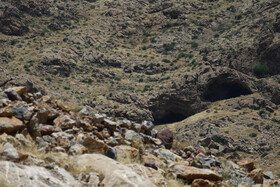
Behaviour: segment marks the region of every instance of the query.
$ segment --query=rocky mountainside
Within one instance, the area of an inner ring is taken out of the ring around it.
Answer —
[[[137,186],[141,187],[148,186],[190,186],[194,187],[205,186],[226,186],[263,184],[267,186],[279,185],[280,181],[275,179],[272,172],[256,168],[252,160],[239,160],[237,164],[229,160],[217,158],[210,151],[216,149],[217,143],[203,139],[203,146],[210,143],[213,148],[209,151],[202,146],[195,148],[191,146],[186,146],[181,150],[173,141],[173,133],[167,127],[159,131],[155,130],[152,122],[144,121],[140,124],[126,119],[113,119],[104,115],[93,113],[91,108],[85,107],[78,113],[73,112],[59,100],[55,100],[50,96],[44,95],[40,92],[27,92],[27,87],[12,87],[1,91],[0,106],[0,143],[1,186],[71,186],[75,187],[82,186]],[[221,137],[216,137],[223,143],[231,144]]]
[[[163,124],[171,116],[176,116],[177,121],[184,119],[189,116],[206,109],[213,100],[220,100],[261,91],[264,95],[274,96],[278,89],[279,33],[280,16],[278,14],[279,2],[268,0],[225,0],[207,1],[203,0],[177,1],[139,1],[107,0],[93,1],[79,0],[75,1],[49,0],[1,0],[0,5],[1,15],[0,19],[1,65],[7,69],[12,76],[23,76],[34,81],[53,94],[76,107],[87,104],[94,108],[98,112],[105,113],[111,116],[125,117],[136,121],[151,120],[158,124]],[[275,79],[269,81],[274,87],[267,88],[267,80],[255,79],[268,75],[274,75]],[[228,87],[232,87],[231,93],[225,94]],[[213,93],[217,94],[214,99]],[[260,66],[265,63],[265,67]]]
[[[175,141],[165,144],[165,148],[172,149],[167,155],[172,153],[187,165],[209,169],[197,154],[203,154],[205,159],[220,160],[224,166],[213,164],[215,174],[223,176],[214,184],[206,182],[206,186],[217,185],[236,186],[243,181],[250,186],[252,182],[246,176],[250,176],[237,165],[230,163],[236,173],[225,173],[229,160],[236,162],[247,160],[251,164],[253,160],[257,168],[261,168],[255,176],[263,175],[268,182],[276,183],[272,176],[267,177],[266,171],[271,171],[277,179],[280,174],[280,125],[280,75],[280,16],[279,12],[280,2],[276,0],[149,0],[145,1],[134,0],[0,0],[0,86],[4,94],[1,106],[3,110],[3,132],[7,134],[8,140],[3,142],[3,149],[9,145],[4,146],[6,142],[16,141],[17,134],[22,134],[36,147],[35,156],[45,164],[56,163],[54,167],[65,168],[65,181],[55,178],[47,185],[55,184],[62,187],[73,181],[80,185],[96,185],[100,183],[118,186],[120,181],[111,184],[107,175],[109,171],[100,169],[99,176],[86,171],[72,171],[73,162],[59,164],[62,159],[76,160],[77,155],[89,153],[91,158],[84,156],[85,160],[99,160],[99,155],[91,154],[96,152],[106,154],[106,150],[124,149],[139,150],[136,155],[143,155],[145,151],[156,157],[161,153],[154,153],[165,141],[156,132],[150,129],[151,123],[158,125],[154,128],[160,131],[166,127],[173,131]],[[192,179],[183,176],[175,170],[186,171],[180,166],[173,168],[169,157],[163,161],[164,167],[157,166],[166,184],[181,185],[195,183]],[[16,172],[23,172],[34,169],[52,175],[56,170],[45,165],[29,164],[44,168],[26,168],[20,171],[17,164],[9,163]],[[129,173],[132,168],[138,175],[145,170],[142,156],[128,163],[139,164],[129,168],[123,165]],[[145,146],[142,150],[129,139],[125,139],[126,135],[126,129],[143,141]],[[93,142],[85,143],[76,140],[80,131],[89,135]],[[49,153],[55,160],[54,152],[63,153],[64,157],[58,161],[49,161],[45,155]],[[70,148],[78,142],[79,153],[71,153]],[[93,176],[101,182],[94,184],[87,184]],[[16,93],[19,86],[27,89],[27,93]],[[89,148],[92,144],[100,145],[102,151]],[[172,181],[178,177],[187,179],[183,181]],[[23,148],[17,144],[13,144],[14,149]],[[20,109],[15,113],[13,108],[19,105]],[[54,99],[47,99],[48,92]],[[127,164],[121,156],[119,161]],[[75,178],[67,172],[80,176]],[[27,119],[22,115],[28,111]],[[108,126],[108,120],[115,127]],[[190,150],[185,148],[190,146],[194,147]],[[147,181],[158,185],[156,181]],[[157,136],[162,141],[154,140]],[[203,181],[196,186],[203,186]],[[14,123],[20,126],[13,128]]]

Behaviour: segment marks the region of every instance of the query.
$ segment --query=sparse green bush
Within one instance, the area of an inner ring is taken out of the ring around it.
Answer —
[[[197,48],[198,47],[198,43],[194,42],[191,43],[191,48]]]
[[[198,39],[198,37],[199,36],[196,35],[192,36],[192,39]]]
[[[235,18],[237,20],[241,20],[242,18],[242,14],[238,14],[240,15],[236,15]]]
[[[173,42],[168,44],[163,44],[164,51],[167,51],[165,52],[170,51],[174,50],[175,44],[177,43]]]
[[[218,143],[222,143],[224,141],[217,135],[213,135],[212,138],[213,141]]]
[[[162,62],[166,63],[170,63],[171,61],[168,59],[162,59]]]
[[[152,43],[156,43],[156,39],[155,38],[151,38],[150,41]]]
[[[270,125],[266,125],[265,129],[268,130],[272,127]]]
[[[257,134],[255,133],[250,133],[249,136],[252,137],[257,137]]]
[[[254,67],[254,74],[259,77],[264,77],[268,75],[269,73],[269,66],[268,68],[267,64],[259,63],[260,64],[256,64]]]
[[[151,90],[150,85],[145,85],[144,90],[143,88],[143,92],[145,92]]]

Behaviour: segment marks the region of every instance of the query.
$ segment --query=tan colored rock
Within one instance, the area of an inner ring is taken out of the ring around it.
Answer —
[[[55,100],[56,105],[62,110],[65,111],[70,111],[69,107],[66,105],[60,100]]]
[[[103,124],[104,122],[105,127],[106,127],[112,131],[116,131],[118,125],[119,124],[113,121],[108,119],[104,119]]]
[[[255,169],[252,171],[248,174],[247,173],[247,177],[251,178],[256,184],[263,184],[264,178],[264,177],[263,173],[261,169]]]
[[[209,169],[202,169],[190,166],[186,166],[186,164],[176,163],[171,167],[170,171],[174,173],[179,177],[187,180],[200,179],[207,179],[213,181],[218,181],[223,179],[222,176]]]
[[[64,130],[74,128],[72,127],[76,125],[76,121],[75,121],[72,119],[67,115],[62,115],[58,117],[54,120],[54,124],[58,127],[59,127]]]
[[[21,87],[13,87],[12,89],[16,91],[18,95],[22,96],[27,90],[27,88],[25,87],[19,86]]]
[[[215,187],[216,185],[212,182],[208,180],[200,179],[196,179],[192,182],[191,187]]]
[[[22,121],[14,117],[10,118],[4,117],[0,117],[0,131],[3,132],[7,133],[9,134],[14,133],[20,130],[22,130],[26,127],[25,126]]]
[[[135,161],[138,157],[139,159],[139,151],[135,148],[130,146],[124,145],[119,145],[114,147],[117,153],[117,157],[118,161],[119,161],[123,162],[122,161],[130,163],[130,162],[134,160]]]
[[[86,137],[81,141],[81,144],[87,148],[89,153],[100,153],[104,154],[106,149],[107,149],[107,145],[103,142],[105,141],[100,140],[90,136]]]
[[[72,175],[63,169],[56,166],[51,170],[49,170],[43,167],[31,166],[27,166],[13,163],[13,162],[4,161],[0,161],[0,174],[2,182],[8,186],[23,186],[42,187],[52,186],[75,187],[81,187],[82,185],[77,180],[76,181]]]
[[[68,151],[70,155],[80,155],[88,152],[87,148],[82,145],[78,143],[70,147],[69,151]]]
[[[13,115],[12,107],[7,107],[0,109],[0,117],[12,117]]]
[[[252,171],[254,168],[255,170],[254,163],[252,160],[242,160],[236,163],[241,166],[246,168],[248,171]]]
[[[138,174],[143,177],[146,178],[150,179],[156,186],[167,186],[167,183],[165,179],[161,173],[160,171],[153,169],[149,167],[146,167],[142,165],[138,164],[128,164],[130,165],[126,165],[129,167]]]
[[[77,166],[77,170],[82,172],[85,171],[89,171],[90,167],[94,171],[104,176],[104,180],[102,182],[103,185],[107,187],[155,187],[155,185],[149,179],[139,175],[129,167],[122,164],[110,158],[100,154],[83,154],[85,155],[78,156],[75,158]]]

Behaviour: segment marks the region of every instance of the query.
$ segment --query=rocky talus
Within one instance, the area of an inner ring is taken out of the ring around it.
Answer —
[[[265,171],[256,167],[251,160],[241,160],[235,162],[214,156],[202,146],[195,148],[191,146],[180,148],[173,143],[174,136],[172,131],[167,128],[156,131],[152,122],[148,121],[138,123],[125,119],[108,117],[103,114],[93,113],[91,107],[85,107],[78,112],[72,111],[59,100],[55,100],[50,96],[44,95],[40,92],[27,92],[27,87],[11,87],[1,91],[0,98],[0,167],[0,186],[70,186],[74,187],[85,186],[131,186],[147,187],[158,186],[162,187],[169,186],[188,186],[197,187],[204,186],[208,187],[217,186],[276,186],[280,184],[270,171]]]

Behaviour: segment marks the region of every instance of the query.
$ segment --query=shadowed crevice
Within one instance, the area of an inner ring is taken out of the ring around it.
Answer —
[[[250,89],[244,85],[240,84],[242,83],[234,82],[214,82],[209,86],[204,95],[204,99],[207,101],[213,102],[221,100],[233,98],[238,97],[242,95],[248,95],[252,93]]]

